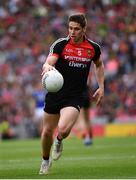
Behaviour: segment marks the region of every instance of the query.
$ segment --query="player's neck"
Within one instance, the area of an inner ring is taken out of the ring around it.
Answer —
[[[71,39],[71,42],[74,44],[81,44],[84,40],[84,36],[80,37],[80,38],[76,40],[75,38],[75,40]]]

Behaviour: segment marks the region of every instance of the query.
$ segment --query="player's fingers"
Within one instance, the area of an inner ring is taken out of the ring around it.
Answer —
[[[51,70],[56,70],[53,66],[49,66],[45,68],[44,68],[41,74],[42,75],[43,75],[47,72]]]
[[[42,71],[41,76],[45,75],[44,74],[44,71]]]
[[[93,96],[91,97],[96,98],[97,94],[97,90],[93,95]]]
[[[96,103],[98,106],[102,104],[103,96],[99,96]]]
[[[96,102],[97,107],[99,104],[100,106],[101,100],[99,97]]]

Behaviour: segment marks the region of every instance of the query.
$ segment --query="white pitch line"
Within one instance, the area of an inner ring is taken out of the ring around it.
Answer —
[[[88,156],[86,157],[62,157],[62,160],[65,161],[75,161],[90,160],[114,160],[117,159],[115,160],[123,159],[127,159],[125,158],[130,159],[135,159],[136,157],[136,155],[131,155],[125,156],[127,155],[116,156],[112,157],[114,156],[108,155],[103,157],[99,156],[91,156],[91,153],[89,157]],[[14,160],[16,159],[9,159],[11,160],[7,160],[3,161],[5,160],[0,160],[0,163],[5,163],[3,164],[12,163],[17,163],[26,162],[26,160],[22,159],[23,160],[18,159]],[[36,159],[29,158],[31,159],[27,159],[27,163],[30,162],[37,162],[39,161],[40,163],[40,158],[34,158]]]
[[[126,144],[120,146],[122,147],[119,146],[121,145],[107,145],[108,144],[104,145],[106,144],[102,145],[95,145],[95,144],[90,148],[97,149],[101,149],[106,148],[110,149],[111,148],[129,148],[129,144]],[[79,149],[75,146],[71,146],[73,147],[66,147],[64,148],[68,150],[73,149]],[[131,144],[131,145],[132,149],[134,147],[136,147],[136,144],[132,144],[134,145]],[[87,147],[81,147],[82,149],[85,148],[87,149]],[[89,147],[88,148],[89,150]]]
[[[103,157],[98,156],[96,157],[90,155],[88,158],[88,156],[86,157],[71,157],[65,158],[64,156],[63,160],[66,161],[75,161],[90,160],[114,160],[117,159],[115,160],[124,159],[135,159],[136,157],[136,155],[124,156],[126,155],[122,156],[116,156],[112,157],[111,155]]]

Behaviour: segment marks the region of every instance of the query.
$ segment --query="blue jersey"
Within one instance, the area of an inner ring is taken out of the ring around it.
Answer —
[[[34,98],[36,103],[36,107],[39,108],[43,108],[44,104],[45,96],[45,92],[41,90],[38,91],[38,90],[34,92],[33,95]]]

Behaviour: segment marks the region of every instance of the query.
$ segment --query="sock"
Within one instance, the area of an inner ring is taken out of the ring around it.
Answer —
[[[49,156],[43,156],[43,160],[48,161],[49,160]]]
[[[62,136],[61,138],[59,134],[58,134],[56,139],[57,141],[57,143],[61,144],[62,140]]]

